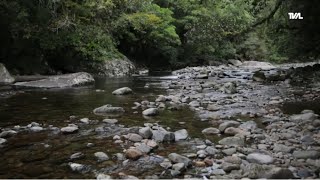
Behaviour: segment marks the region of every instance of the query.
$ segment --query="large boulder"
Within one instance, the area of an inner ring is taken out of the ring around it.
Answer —
[[[1,62],[0,65],[0,84],[10,84],[14,82],[15,80],[10,74],[8,70],[6,68]]]
[[[122,95],[131,94],[132,92],[132,90],[128,87],[122,87],[124,88],[120,88],[112,92],[113,95]]]
[[[18,82],[14,84],[14,86],[24,88],[64,88],[80,86],[91,84],[95,82],[95,81],[92,75],[88,73],[84,72],[80,72],[78,73],[66,74],[62,75],[48,76],[50,77],[44,79],[32,81],[24,82]]]

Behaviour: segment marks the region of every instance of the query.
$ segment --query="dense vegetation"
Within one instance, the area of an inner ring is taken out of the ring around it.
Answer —
[[[17,72],[30,73],[38,72],[49,73],[49,69],[43,71],[43,67],[50,67],[51,69],[62,70],[65,65],[75,64],[75,62],[104,61],[126,57],[139,64],[154,68],[175,68],[190,65],[214,63],[233,58],[251,60],[266,60],[279,62],[287,60],[297,59],[301,60],[318,58],[320,48],[320,24],[319,1],[315,0],[304,1],[298,0],[144,0],[0,0],[0,42],[0,62],[4,62],[10,68]],[[305,20],[288,20],[288,12],[301,12]]]

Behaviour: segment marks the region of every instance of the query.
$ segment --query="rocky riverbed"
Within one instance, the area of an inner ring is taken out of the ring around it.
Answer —
[[[3,118],[15,119],[11,122],[2,122],[0,137],[0,151],[3,155],[1,163],[0,178],[95,178],[99,179],[120,178],[148,178],[152,179],[163,178],[291,178],[319,178],[320,160],[320,125],[318,103],[320,88],[316,82],[311,80],[307,85],[296,84],[299,77],[289,67],[310,65],[315,69],[318,65],[308,64],[274,66],[268,63],[231,61],[231,65],[224,66],[191,67],[172,72],[171,76],[159,78],[140,81],[128,84],[118,81],[107,88],[89,88],[76,90],[79,103],[71,103],[67,95],[50,96],[50,93],[59,93],[59,91],[40,91],[39,100],[47,108],[39,107],[30,109],[31,116],[21,123],[14,116],[23,120],[27,113],[19,117],[20,108],[12,109],[13,116],[6,114]],[[0,110],[10,110],[10,99],[24,104],[22,99],[28,100],[26,94],[39,94],[39,91],[27,91],[20,96],[15,95],[3,102]],[[304,104],[290,112],[292,108],[286,109],[288,103],[300,103]],[[59,115],[55,116],[48,111],[64,112],[64,121]],[[53,101],[59,101],[61,106],[51,107]],[[309,107],[304,102],[313,102],[315,106]],[[53,116],[50,122],[44,112]],[[82,94],[90,93],[90,99]],[[83,107],[75,111],[76,106]],[[308,75],[312,79],[316,75]],[[60,101],[56,97],[64,99]]]

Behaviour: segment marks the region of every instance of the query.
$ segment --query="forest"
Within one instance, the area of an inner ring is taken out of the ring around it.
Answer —
[[[110,61],[127,57],[139,66],[157,70],[174,69],[190,66],[199,65],[218,64],[230,59],[268,61],[277,63],[312,60],[318,58],[320,47],[320,22],[319,13],[320,2],[316,0],[303,1],[299,0],[162,0],[30,0],[26,1],[16,0],[0,0],[0,42],[0,62],[4,63],[13,74],[51,74],[50,69],[65,72],[73,72],[66,67],[76,66],[80,63]],[[288,12],[300,12],[304,20],[289,20]]]

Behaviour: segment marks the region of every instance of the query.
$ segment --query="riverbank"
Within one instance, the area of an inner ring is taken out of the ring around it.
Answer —
[[[130,79],[96,80],[95,86],[64,90],[31,90],[2,100],[1,112],[11,111],[0,116],[7,121],[1,123],[1,150],[3,161],[0,171],[2,178],[18,177],[23,178],[128,178],[204,178],[293,178],[319,178],[319,128],[318,111],[297,109],[291,114],[284,114],[283,109],[287,102],[308,101],[316,101],[319,97],[319,88],[317,84],[305,86],[296,86],[288,80],[282,80],[282,75],[289,78],[290,74],[282,73],[288,69],[290,65],[275,67],[267,63],[224,66],[190,67],[173,72],[173,76],[161,77],[134,77]],[[133,91],[126,90],[124,95],[112,95],[113,91],[126,85]],[[256,71],[264,72],[265,78],[261,78],[253,80]],[[108,113],[101,115],[101,110]],[[99,111],[94,109],[103,106]],[[269,82],[271,76],[275,80]],[[279,78],[276,82],[275,77]]]

